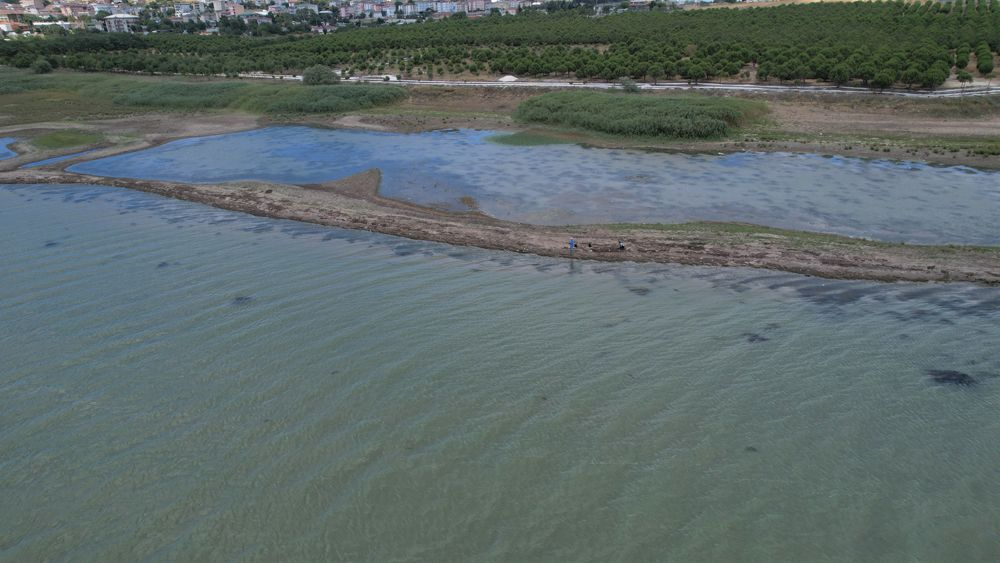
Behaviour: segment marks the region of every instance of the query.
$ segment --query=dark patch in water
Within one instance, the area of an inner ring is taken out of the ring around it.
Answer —
[[[260,224],[244,228],[243,231],[257,234],[269,232],[273,231],[274,229],[273,225],[267,224]]]
[[[543,401],[547,401],[547,396],[541,396],[541,400]]]
[[[967,374],[962,372],[951,370],[941,370],[931,369],[926,371],[935,383],[945,385],[968,386],[972,386],[976,384],[978,380]]]
[[[159,269],[165,268],[169,266],[169,263],[164,261],[165,262],[162,262],[158,263],[156,267]]]
[[[651,288],[641,287],[629,287],[628,290],[634,294],[642,296],[648,295],[651,291]]]
[[[744,451],[754,453],[758,452],[759,450],[755,447],[751,445],[750,446],[746,446]]]
[[[54,241],[47,241],[44,243],[44,247],[48,248],[58,246],[59,244],[58,242]]]
[[[745,338],[747,342],[752,343],[757,343],[769,341],[770,339],[759,334],[747,332],[740,335]]]
[[[242,306],[250,304],[253,300],[253,296],[238,296],[233,298],[230,305],[238,306]]]

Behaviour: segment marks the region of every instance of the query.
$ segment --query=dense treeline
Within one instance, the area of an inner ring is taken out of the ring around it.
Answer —
[[[232,74],[251,71],[294,72],[319,64],[341,68],[351,74],[388,73],[427,79],[446,72],[453,75],[506,74],[612,80],[622,77],[654,81],[680,78],[693,81],[725,77],[764,80],[795,81],[814,79],[836,83],[860,82],[880,89],[894,84],[933,87],[965,68],[985,75],[993,71],[993,55],[1000,47],[1000,0],[960,0],[951,3],[894,1],[795,5],[741,10],[707,10],[621,14],[596,18],[565,11],[548,15],[532,12],[516,16],[494,16],[478,19],[453,18],[434,23],[348,30],[328,35],[263,38],[158,34],[145,36],[81,35],[0,43],[0,62],[24,68],[43,56],[54,66],[84,70],[201,74]]]
[[[644,137],[663,137],[697,139],[719,138],[763,114],[766,108],[761,102],[728,98],[680,96],[673,97],[614,94],[582,91],[548,93],[527,100],[519,105],[514,117],[524,122],[573,127],[618,135]]]

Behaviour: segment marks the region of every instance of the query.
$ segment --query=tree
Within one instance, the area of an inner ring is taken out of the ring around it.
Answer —
[[[648,73],[654,84],[656,84],[657,80],[662,78],[665,76],[666,72],[663,64],[656,63],[650,66],[648,70]]]
[[[333,84],[341,81],[338,75],[329,67],[322,65],[316,65],[306,68],[303,72],[303,83],[307,85],[316,85]]]
[[[977,69],[979,73],[985,76],[986,75],[993,71],[994,66],[991,53],[990,55],[981,58],[977,58]]]
[[[914,66],[911,66],[902,72],[900,80],[910,88],[915,84],[921,83],[922,78],[922,73],[918,67]]]
[[[963,92],[966,86],[971,83],[973,79],[971,74],[964,70],[959,70],[956,75],[956,77],[961,84]]]
[[[883,69],[878,71],[877,71],[871,81],[871,86],[881,91],[890,86],[895,82],[895,73],[887,69]]]
[[[830,71],[830,80],[839,86],[848,83],[851,77],[851,73],[849,67],[845,64],[838,64]]]
[[[44,74],[52,72],[53,67],[49,61],[43,57],[38,57],[30,66],[32,71],[37,74]]]

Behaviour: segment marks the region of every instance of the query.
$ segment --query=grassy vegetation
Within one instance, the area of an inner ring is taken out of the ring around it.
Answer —
[[[832,234],[793,230],[743,223],[700,221],[673,224],[663,223],[624,223],[604,225],[599,226],[617,232],[625,233],[637,231],[657,231],[696,235],[721,236],[780,237],[793,244],[814,247],[822,245],[854,246],[872,248],[905,247],[918,249],[922,251],[950,253],[959,252],[970,252],[994,254],[1000,254],[1000,246],[932,245],[914,245],[843,236]]]
[[[653,231],[713,235],[736,235],[781,237],[793,241],[814,244],[840,244],[868,246],[897,246],[892,243],[838,235],[786,229],[743,223],[700,221],[683,223],[626,223],[606,225],[601,225],[615,231],[623,232],[636,231]]]
[[[0,69],[0,113],[6,123],[39,122],[62,118],[82,118],[133,113],[138,109],[193,111],[198,110],[238,110],[271,115],[338,113],[376,107],[398,101],[406,96],[406,90],[395,86],[351,84],[307,87],[297,83],[255,83],[233,80],[216,80],[89,74],[67,72],[39,75],[13,69]]]
[[[761,117],[768,110],[764,102],[729,98],[698,96],[670,96],[617,94],[594,92],[573,91],[546,93],[521,103],[514,116],[522,122],[571,127],[629,137],[663,137],[675,139],[712,139],[721,138]]]
[[[31,140],[31,144],[38,148],[48,150],[68,148],[92,144],[99,142],[103,139],[102,135],[92,132],[77,130],[64,130],[44,134],[36,137]]]
[[[500,144],[514,146],[536,146],[556,144],[566,144],[572,141],[552,137],[534,132],[525,131],[511,134],[494,135],[487,138],[488,141]]]
[[[374,107],[399,101],[405,97],[405,90],[397,87],[373,85],[349,84],[306,87],[298,84],[285,84],[232,82],[187,83],[176,81],[165,81],[160,83],[146,85],[113,98],[115,105],[146,107],[176,110],[207,109],[232,109],[267,114],[339,113]]]

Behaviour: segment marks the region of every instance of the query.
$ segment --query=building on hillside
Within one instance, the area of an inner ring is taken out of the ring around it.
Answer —
[[[131,14],[112,14],[103,20],[105,31],[112,33],[132,33],[138,26],[139,17]]]
[[[89,7],[87,4],[77,3],[62,3],[60,6],[60,10],[62,15],[69,18],[78,18],[85,15],[90,15]]]
[[[0,9],[0,31],[8,33],[16,33],[28,30],[29,25],[25,18],[25,10],[19,6],[12,6],[9,8]]]
[[[82,29],[82,23],[78,22],[59,21],[45,22],[36,21],[31,24],[33,29],[37,32],[44,34],[49,30],[56,28],[60,28],[64,30],[78,29]]]
[[[289,3],[289,8],[292,13],[296,13],[300,10],[307,10],[312,12],[317,15],[319,11],[319,6],[316,4],[304,2],[299,3]]]
[[[39,14],[45,7],[43,0],[20,0],[20,5],[23,10],[27,13],[34,14]]]
[[[273,23],[271,18],[267,11],[246,11],[239,15],[240,18],[248,24],[252,23],[256,23],[259,25],[264,25]]]
[[[233,17],[241,15],[245,12],[245,8],[241,3],[229,1],[223,1],[215,0],[213,3],[213,8],[217,16]]]

